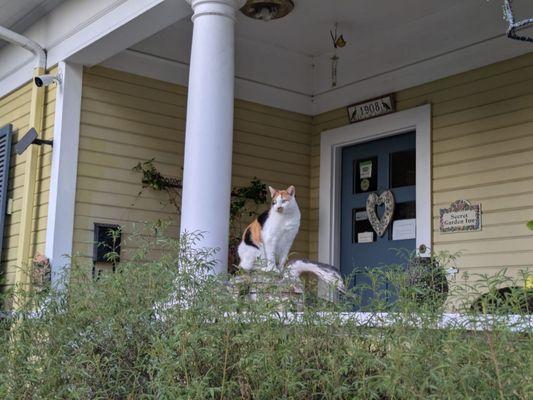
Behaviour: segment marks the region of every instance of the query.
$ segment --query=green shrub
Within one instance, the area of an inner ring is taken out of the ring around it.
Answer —
[[[223,278],[208,277],[210,251],[194,251],[190,245],[191,236],[178,241],[162,237],[158,229],[153,236],[141,235],[139,249],[128,262],[121,263],[114,274],[103,275],[97,281],[90,278],[87,269],[74,263],[66,297],[46,295],[46,308],[36,306],[44,301],[39,293],[28,300],[27,311],[38,309],[40,315],[19,314],[9,325],[7,320],[0,330],[0,398],[13,399],[385,399],[460,399],[531,398],[533,387],[530,370],[532,345],[530,334],[513,332],[495,320],[492,331],[475,332],[462,329],[433,329],[438,315],[432,307],[421,307],[418,302],[401,299],[397,304],[388,327],[371,327],[344,320],[345,314],[338,312],[352,310],[358,294],[350,292],[340,304],[305,309],[298,321],[286,322],[293,314],[285,312],[295,304],[275,300],[252,302],[233,296]],[[374,308],[382,307],[378,298]]]

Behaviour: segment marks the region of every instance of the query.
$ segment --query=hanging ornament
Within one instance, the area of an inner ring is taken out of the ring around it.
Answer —
[[[504,19],[506,19],[509,25],[507,31],[507,35],[509,38],[522,41],[533,42],[533,38],[528,36],[522,36],[517,33],[519,31],[527,28],[533,26],[533,18],[526,19],[519,21],[515,21],[514,13],[512,7],[512,0],[504,0],[503,10],[504,12]]]
[[[334,51],[333,56],[329,59],[331,59],[331,77],[332,87],[335,87],[337,84],[337,67],[339,58],[337,54],[337,49],[345,47],[347,43],[343,37],[343,35],[338,35],[337,31],[338,25],[336,22],[335,24],[334,30],[330,30],[330,35],[332,39],[333,43]]]
[[[335,52],[333,56],[331,58],[331,81],[332,87],[335,87],[337,84],[337,63],[339,58]]]

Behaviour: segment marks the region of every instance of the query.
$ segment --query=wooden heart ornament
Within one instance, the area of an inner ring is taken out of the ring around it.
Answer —
[[[382,192],[379,196],[375,193],[372,193],[368,196],[366,204],[366,210],[369,221],[374,230],[379,237],[383,236],[392,220],[395,206],[394,194],[389,190]],[[386,207],[381,220],[379,218],[377,212],[377,207],[383,204]]]

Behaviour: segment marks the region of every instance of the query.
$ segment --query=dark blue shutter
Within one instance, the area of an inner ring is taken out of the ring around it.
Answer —
[[[0,261],[2,251],[4,232],[5,219],[6,215],[8,182],[10,162],[12,131],[12,125],[8,124],[0,128]]]

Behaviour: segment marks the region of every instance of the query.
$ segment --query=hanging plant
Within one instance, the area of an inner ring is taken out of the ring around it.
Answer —
[[[168,177],[161,174],[154,164],[155,158],[142,162],[140,162],[132,168],[133,171],[142,173],[142,177],[141,181],[144,188],[139,193],[135,201],[140,197],[145,189],[150,189],[156,191],[166,192],[168,196],[168,204],[172,204],[178,213],[180,212],[182,183],[181,179]]]

